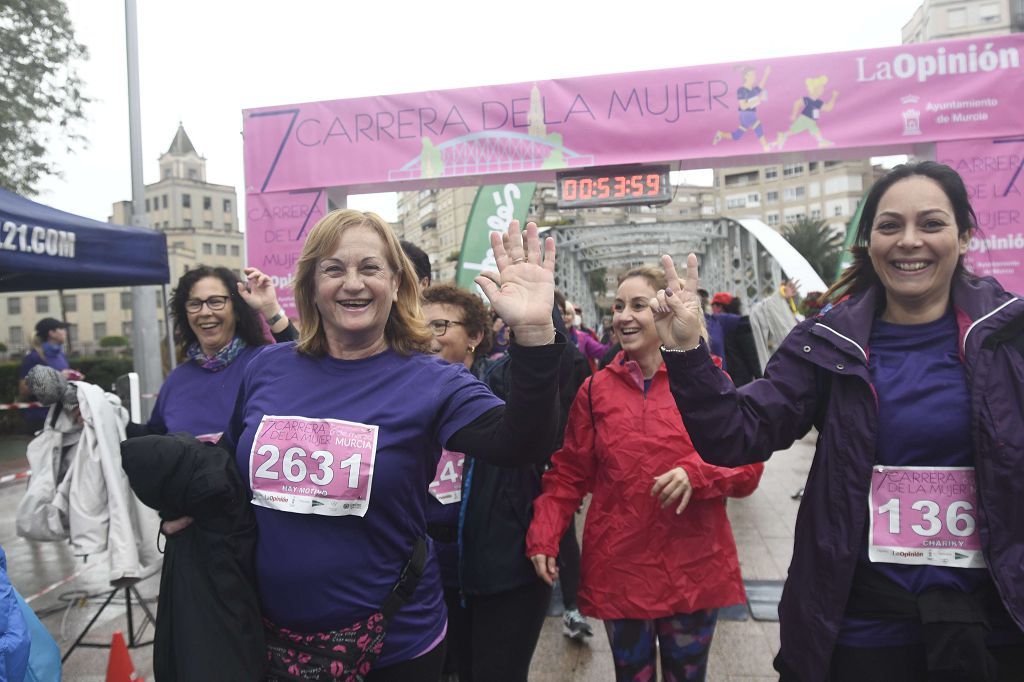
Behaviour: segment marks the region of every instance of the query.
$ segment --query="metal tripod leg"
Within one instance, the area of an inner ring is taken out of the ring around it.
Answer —
[[[127,646],[129,649],[152,645],[152,640],[145,642],[136,641],[141,635],[148,623],[155,625],[155,617],[134,585],[130,585],[123,588],[115,588],[109,593],[101,606],[66,653],[61,658],[63,664],[78,647],[95,648],[109,648],[110,644],[87,642],[83,641],[102,613],[109,605],[120,589],[124,589],[127,622],[128,640]],[[132,593],[144,613],[143,620],[137,634],[134,627],[134,620],[132,610]]]
[[[134,585],[125,588],[126,598],[129,639],[128,648],[134,648],[152,643],[152,641],[143,643],[136,643],[135,638],[141,636],[147,624],[152,624],[155,631],[155,618],[145,601]],[[138,604],[144,614],[143,621],[137,634],[132,625],[131,595],[134,594]]]
[[[115,596],[118,590],[113,589],[97,612],[85,627],[80,635],[61,659],[62,663],[66,661],[69,656],[73,653],[78,646],[83,645],[82,641],[96,621]]]

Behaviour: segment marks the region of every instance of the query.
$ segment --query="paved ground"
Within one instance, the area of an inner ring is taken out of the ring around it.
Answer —
[[[0,544],[6,550],[11,581],[28,600],[65,652],[100,607],[94,596],[107,594],[105,555],[90,557],[88,564],[74,558],[63,543],[30,543],[14,535],[14,512],[24,490],[23,482],[0,487]],[[747,499],[729,501],[729,512],[746,580],[780,580],[785,577],[790,557],[797,505],[790,497],[804,482],[813,451],[813,440],[805,439],[786,452],[777,453],[767,466],[760,488]],[[778,648],[778,623],[750,620],[742,621],[720,621],[712,648],[708,679],[713,682],[758,682],[776,679],[770,663]],[[601,624],[594,621],[595,637],[584,645],[573,643],[562,636],[560,618],[548,618],[531,666],[531,682],[601,682],[614,680],[609,648]],[[104,682],[108,650],[78,648],[64,665],[64,679],[73,682]],[[125,604],[120,598],[105,609],[91,631],[88,641],[109,643],[113,631],[126,629]],[[149,680],[153,679],[150,646],[131,650],[137,673]],[[139,583],[138,590],[144,598],[155,601],[158,585],[158,576]],[[142,634],[142,640],[149,641],[154,630],[149,625]],[[137,628],[143,613],[136,607],[134,616]]]

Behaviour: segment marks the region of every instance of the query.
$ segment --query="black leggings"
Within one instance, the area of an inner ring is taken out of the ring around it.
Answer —
[[[560,542],[558,560],[561,565],[559,575],[563,605],[566,610],[577,609],[577,596],[580,578],[580,549],[576,536],[574,516]]]
[[[444,586],[444,598],[448,612],[447,635],[446,639],[447,649],[443,669],[444,674],[457,674],[460,668],[460,661],[466,654],[461,649],[468,644],[469,612],[461,603],[461,594],[459,588]]]
[[[460,645],[460,682],[527,682],[530,664],[544,621],[552,589],[538,578],[523,587],[492,595],[467,597],[468,625],[465,634],[466,639]]]
[[[420,656],[403,662],[372,670],[366,678],[366,682],[437,682],[440,677],[445,656],[446,647],[444,641],[430,651]]]

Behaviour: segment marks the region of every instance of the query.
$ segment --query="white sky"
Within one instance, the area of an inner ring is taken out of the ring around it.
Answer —
[[[665,68],[899,45],[901,28],[911,17],[921,0],[861,0],[852,3],[815,0],[619,0],[529,0],[499,3],[488,0],[313,1],[138,0],[144,177],[147,184],[158,180],[157,158],[168,147],[181,120],[198,152],[207,158],[207,181],[243,188],[241,125],[243,108],[303,102]],[[88,96],[96,100],[87,109],[88,122],[80,127],[89,144],[73,155],[53,154],[65,175],[42,182],[39,199],[58,208],[105,221],[113,202],[131,198],[123,1],[119,0],[67,0],[79,40],[90,49],[90,60],[80,67]],[[395,194],[350,196],[349,206],[377,211],[388,220],[396,218]]]

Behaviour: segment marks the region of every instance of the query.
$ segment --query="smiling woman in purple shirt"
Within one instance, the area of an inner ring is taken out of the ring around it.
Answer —
[[[828,294],[835,305],[827,312],[797,325],[768,364],[763,378],[736,389],[714,365],[698,337],[697,258],[689,256],[686,287],[657,294],[659,331],[677,405],[699,454],[710,463],[732,466],[763,460],[818,427],[817,447],[797,519],[793,557],[780,607],[781,647],[775,665],[784,680],[1024,680],[1024,506],[1020,502],[1024,489],[1024,303],[992,279],[972,276],[962,263],[977,224],[963,181],[950,167],[928,161],[895,167],[869,191],[858,228],[853,264]]]
[[[276,341],[295,340],[297,333],[278,302],[274,285],[269,277],[255,268],[246,268],[247,282],[240,282],[233,272],[223,267],[200,266],[182,274],[173,292],[169,304],[178,351],[183,361],[170,373],[161,388],[147,427],[149,431],[157,433],[186,432],[205,440],[216,441],[224,430],[231,415],[244,369],[259,347],[268,343],[260,319],[262,315]]]
[[[554,242],[542,244],[532,222],[523,237],[516,220],[508,227],[506,247],[498,233],[491,236],[498,271],[476,278],[495,310],[513,331],[511,393],[505,406],[461,364],[449,364],[430,353],[433,336],[422,313],[415,273],[389,226],[375,214],[340,209],[324,216],[310,232],[297,265],[294,290],[302,325],[298,344],[279,344],[262,349],[245,370],[235,411],[223,443],[233,450],[252,497],[258,528],[256,567],[268,645],[271,679],[330,679],[417,682],[437,682],[443,662],[446,614],[436,556],[428,550],[425,492],[435,475],[442,449],[509,465],[550,455],[557,428],[557,372],[564,339],[554,331],[550,314],[554,287]]]

